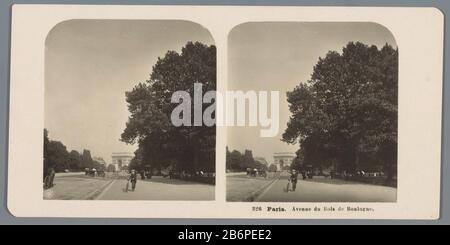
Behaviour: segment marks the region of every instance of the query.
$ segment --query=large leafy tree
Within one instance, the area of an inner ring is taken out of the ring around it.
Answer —
[[[91,152],[88,150],[83,150],[83,154],[81,156],[81,164],[83,168],[89,168],[96,167],[95,164],[94,160],[92,159]]]
[[[301,150],[301,158],[304,164],[326,166],[336,162],[340,170],[354,171],[360,168],[368,168],[381,165],[391,176],[395,171],[397,159],[398,77],[398,50],[388,45],[380,49],[375,46],[368,46],[358,42],[350,42],[341,53],[330,51],[325,58],[320,58],[314,69],[310,80],[299,85],[287,95],[292,115],[283,136],[284,141],[290,143],[300,143]]]
[[[198,170],[215,171],[215,138],[216,128],[205,126],[185,126],[177,127],[171,124],[171,114],[177,104],[170,103],[173,93],[177,91],[185,91],[194,97],[194,83],[201,83],[203,87],[203,92],[216,91],[216,46],[208,46],[198,42],[194,43],[189,42],[182,49],[180,54],[174,51],[167,52],[163,58],[159,58],[153,69],[149,80],[134,87],[131,91],[126,93],[126,100],[131,114],[121,137],[122,141],[131,144],[138,144],[139,148],[133,165],[149,166],[151,168],[159,168],[171,165],[179,170],[194,171]]]
[[[48,149],[50,141],[47,128],[46,130],[45,128],[43,134],[44,138],[43,157],[43,179],[46,176],[50,168],[51,168],[48,159]]]
[[[82,157],[79,152],[73,150],[69,153],[68,157],[68,161],[69,169],[75,169],[79,170],[84,169],[84,167],[81,162],[82,162]]]
[[[236,171],[246,171],[248,168],[253,169],[262,169],[267,170],[267,166],[254,159],[253,154],[251,150],[245,150],[243,154],[237,150],[229,151],[229,149],[227,146],[226,151],[226,166],[227,170]]]
[[[48,156],[47,160],[48,166],[49,168],[53,168],[56,172],[61,172],[65,170],[65,169],[69,169],[68,162],[68,153],[65,145],[62,143],[58,141],[50,141],[48,145],[47,152]]]
[[[62,142],[58,141],[51,140],[49,137],[49,133],[47,129],[44,129],[44,151],[43,168],[44,178],[49,173],[51,169],[55,170],[57,172],[62,172],[66,170],[79,171],[85,168],[91,168],[95,167],[98,169],[102,168],[101,164],[97,163],[92,159],[90,151],[84,150],[82,155],[78,152],[73,150],[69,153],[66,146]]]

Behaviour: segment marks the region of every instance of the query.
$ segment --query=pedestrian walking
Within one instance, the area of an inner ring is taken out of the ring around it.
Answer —
[[[291,183],[292,187],[292,191],[295,191],[296,189],[298,178],[298,174],[297,170],[293,169],[289,178],[289,182]]]
[[[136,187],[137,179],[137,174],[135,170],[132,170],[130,175],[128,179],[128,182],[130,182],[132,186],[132,191],[134,192]],[[128,187],[128,185],[126,186]],[[126,189],[128,190],[128,188]]]
[[[54,169],[52,168],[50,168],[47,174],[47,175],[44,180],[44,189],[49,189],[53,187],[54,186],[54,182],[55,176],[56,174]]]

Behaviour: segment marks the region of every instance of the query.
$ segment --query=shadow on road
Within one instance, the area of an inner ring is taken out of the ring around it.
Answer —
[[[325,184],[340,185],[360,185],[377,186],[381,186],[395,188],[397,187],[389,186],[390,185],[372,183],[360,182],[352,180],[334,179],[323,177],[315,177],[312,179],[307,179],[302,181]]]
[[[160,177],[153,177],[152,179],[140,180],[141,181],[149,182],[154,183],[159,183],[171,185],[211,185],[209,184],[196,182],[183,180],[166,178]]]

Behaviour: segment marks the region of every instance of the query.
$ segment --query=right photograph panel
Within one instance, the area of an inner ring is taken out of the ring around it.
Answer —
[[[226,168],[227,172],[227,201],[234,202],[397,202],[398,80],[398,56],[399,50],[394,37],[388,29],[376,23],[329,23],[253,22],[239,25],[230,32],[228,54],[228,92],[237,96],[233,97],[227,95],[227,99],[238,98],[232,108],[237,109],[236,120],[227,130]]]

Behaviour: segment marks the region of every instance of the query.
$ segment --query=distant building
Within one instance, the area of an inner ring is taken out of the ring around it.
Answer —
[[[100,157],[93,157],[93,160],[98,163],[106,167],[107,165],[106,161],[102,158]]]
[[[273,157],[274,157],[274,163],[277,167],[278,170],[282,170],[289,169],[296,155],[295,153],[287,152],[278,152],[280,153],[275,153]]]
[[[134,155],[133,153],[125,152],[119,152],[117,153],[112,153],[112,163],[115,167],[117,171],[119,171],[127,168],[134,157]]]
[[[261,157],[255,157],[254,160],[262,164],[263,164],[268,167],[269,165],[265,158]]]

